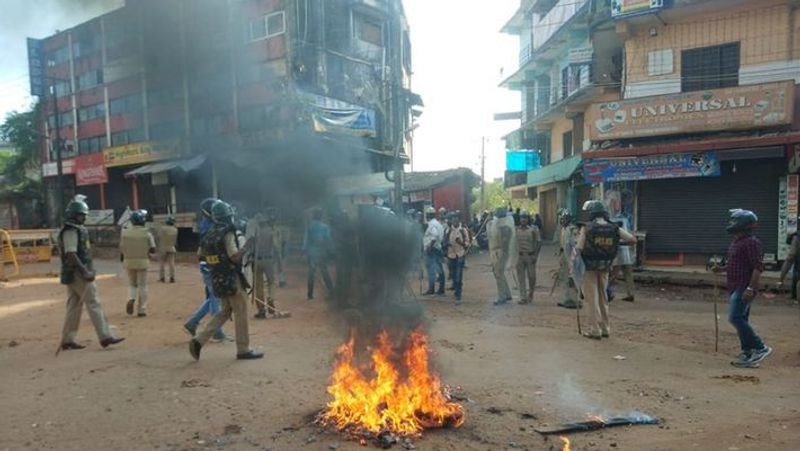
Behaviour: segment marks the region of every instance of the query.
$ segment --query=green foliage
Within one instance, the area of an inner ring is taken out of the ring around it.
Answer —
[[[6,179],[4,185],[0,190],[0,199],[7,199],[18,197],[32,198],[41,196],[40,181],[26,177],[26,171],[35,170],[40,166],[39,151],[39,133],[36,127],[35,119],[38,113],[38,106],[27,112],[12,112],[7,115],[4,122],[0,126],[0,141],[8,142],[13,152],[0,156],[0,170]]]
[[[525,209],[534,214],[538,212],[538,202],[532,201],[528,199],[511,199],[510,192],[506,190],[502,181],[486,182],[486,208],[491,211],[501,206],[507,206],[510,204],[514,209],[518,208]],[[472,214],[479,213],[481,209],[480,194],[480,186],[473,189],[473,199],[475,199],[470,210]]]

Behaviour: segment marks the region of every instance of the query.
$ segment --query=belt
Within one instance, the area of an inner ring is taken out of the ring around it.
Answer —
[[[536,253],[534,252],[530,252],[524,253],[526,252],[520,252],[519,255],[524,256],[536,255]]]

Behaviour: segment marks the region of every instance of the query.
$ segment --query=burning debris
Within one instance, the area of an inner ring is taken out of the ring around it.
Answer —
[[[427,335],[418,327],[395,346],[386,330],[380,332],[373,345],[365,346],[364,362],[359,362],[355,332],[351,331],[350,338],[337,350],[337,360],[328,392],[333,398],[316,419],[317,424],[334,429],[351,439],[364,444],[370,442],[387,449],[401,440],[420,436],[424,429],[459,427],[465,422],[464,409],[460,404],[453,402],[437,376],[429,369]]]
[[[536,428],[535,431],[543,435],[561,434],[568,433],[592,431],[611,427],[631,425],[652,425],[659,424],[660,420],[645,414],[639,413],[633,413],[629,415],[620,417],[605,418],[598,416],[592,416],[587,420],[578,422],[566,423],[558,425],[546,427]]]
[[[563,444],[562,450],[560,451],[571,451],[570,442],[570,441],[567,437],[561,436],[559,437]]]

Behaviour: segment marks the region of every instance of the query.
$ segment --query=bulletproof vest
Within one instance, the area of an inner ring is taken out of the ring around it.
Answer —
[[[620,240],[619,228],[614,224],[607,223],[603,224],[593,221],[587,227],[585,244],[581,254],[587,270],[592,271],[605,271],[610,270],[616,257]]]
[[[537,242],[534,232],[534,228],[530,226],[525,227],[519,227],[517,230],[517,240],[518,250],[520,254],[527,254],[535,252],[538,243]]]
[[[214,293],[219,296],[229,296],[235,294],[238,288],[237,282],[240,273],[238,265],[231,260],[227,253],[225,242],[225,236],[229,233],[235,233],[235,229],[232,225],[216,224],[205,234],[201,241],[201,246],[205,255],[205,260],[211,271],[212,285]]]
[[[168,225],[163,225],[160,230],[159,249],[160,252],[174,252],[177,250],[175,248],[177,240],[178,231],[176,227]]]
[[[78,243],[76,255],[80,261],[89,271],[93,271],[93,265],[90,251],[89,236],[88,231],[84,226],[69,223],[65,223],[59,233],[58,240],[61,264],[61,271],[60,280],[62,284],[70,284],[74,282],[76,270],[67,260],[63,242],[63,235],[65,231],[71,229],[76,231],[78,235]]]
[[[132,226],[122,230],[120,248],[124,256],[123,266],[127,269],[147,269],[149,265],[149,259],[150,235],[148,230],[142,226]]]

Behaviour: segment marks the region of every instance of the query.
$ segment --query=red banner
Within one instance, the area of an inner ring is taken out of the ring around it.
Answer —
[[[75,165],[76,185],[80,186],[102,184],[108,182],[108,174],[105,166],[103,153],[93,153],[95,154],[83,155],[75,158]]]

